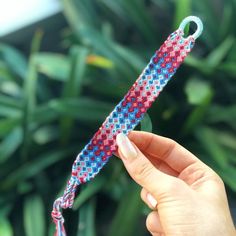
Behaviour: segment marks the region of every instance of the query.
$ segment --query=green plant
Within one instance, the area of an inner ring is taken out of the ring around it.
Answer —
[[[219,1],[201,0],[197,1],[183,0],[174,1],[154,0],[119,0],[115,1],[103,0],[63,0],[64,12],[70,27],[64,33],[61,43],[69,49],[67,54],[59,54],[48,52],[40,52],[42,32],[38,31],[33,38],[30,57],[26,58],[22,53],[8,45],[0,44],[0,169],[0,235],[28,235],[52,235],[54,226],[51,224],[50,213],[53,201],[57,194],[61,193],[68,177],[74,157],[88,141],[104,119],[122,97],[139,74],[154,51],[172,30],[176,29],[182,18],[192,14],[199,15],[204,21],[205,29],[194,50],[168,87],[151,109],[142,123],[141,128],[173,138],[189,149],[221,175],[232,195],[235,195],[236,187],[236,160],[234,156],[236,147],[235,123],[236,109],[234,102],[236,98],[236,56],[235,29],[233,23],[236,0]],[[148,212],[139,197],[140,188],[130,180],[119,160],[113,158],[101,174],[92,182],[81,188],[80,197],[76,199],[73,211],[67,211],[65,216],[69,225],[69,235],[91,236],[96,235],[145,235],[144,215]]]

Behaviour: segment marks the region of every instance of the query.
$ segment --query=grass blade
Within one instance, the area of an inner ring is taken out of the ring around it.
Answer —
[[[189,104],[196,105],[202,104],[204,101],[209,95],[209,94],[213,94],[212,89],[209,83],[203,80],[196,78],[193,78],[189,79],[185,87],[185,93],[186,93]]]
[[[11,70],[16,74],[22,78],[22,79],[26,77],[27,66],[27,62],[26,59],[21,52],[20,52],[14,48],[11,47],[5,44],[1,43],[0,46],[0,58],[2,58],[8,65]]]
[[[94,198],[90,200],[89,201],[89,202],[81,207],[79,213],[79,223],[77,236],[94,236],[96,235],[95,224],[95,215],[96,203]]]
[[[22,141],[23,137],[22,129],[18,127],[17,127],[3,139],[0,145],[0,164],[6,161],[8,161],[6,160],[12,156],[12,155],[17,149],[20,145]]]
[[[34,62],[36,67],[39,72],[44,74],[53,79],[55,79],[61,81],[66,81],[69,75],[70,65],[70,63],[68,57],[64,56],[63,54],[51,53],[36,53],[34,56]]]
[[[18,167],[15,171],[10,173],[4,178],[4,182],[1,184],[0,189],[2,191],[6,191],[15,186],[20,182],[24,180],[32,177],[35,176],[43,170],[56,163],[61,160],[66,158],[77,151],[78,151],[79,147],[78,145],[74,146],[71,146],[66,149],[59,148],[56,150],[51,151],[40,155],[30,162],[25,163]]]
[[[31,138],[30,127],[30,118],[32,113],[34,112],[36,100],[36,94],[37,74],[36,69],[34,61],[34,55],[39,49],[42,37],[42,33],[41,31],[37,31],[33,40],[31,50],[31,54],[29,63],[28,74],[24,82],[24,107],[23,128],[23,132],[24,134],[22,147],[21,154],[23,160],[27,159],[28,154],[28,150],[30,143]]]
[[[49,107],[55,111],[62,115],[67,115],[65,116],[75,118],[82,121],[92,122],[90,121],[102,121],[112,110],[113,104],[105,103],[107,102],[102,102],[91,99],[85,98],[75,99],[69,98],[71,99],[56,100],[56,99],[50,102]]]
[[[72,48],[71,53],[71,67],[70,76],[65,85],[63,93],[62,98],[75,98],[79,96],[80,96],[82,88],[82,79],[83,81],[86,65],[86,59],[88,54],[88,50],[85,48],[77,47],[77,46]],[[74,120],[72,117],[68,117],[65,113],[65,116],[61,118],[60,122],[60,126],[62,141],[63,144],[67,143],[70,137],[71,131],[72,127],[73,129]]]
[[[152,122],[150,117],[147,112],[144,116],[144,117],[140,124],[141,124],[141,130],[144,131],[148,132],[152,132]]]
[[[140,187],[134,183],[129,185],[129,189],[125,194],[122,199],[118,207],[118,209],[114,218],[108,235],[111,236],[119,236],[123,235],[128,236],[132,236],[137,234],[137,228],[138,222],[137,222],[143,205],[142,204],[140,197]]]
[[[175,15],[174,19],[173,30],[176,30],[179,26],[182,20],[186,17],[190,15],[191,15],[191,2],[193,1],[189,0],[179,0],[175,1]]]
[[[199,142],[200,142],[212,159],[217,163],[220,168],[224,170],[227,169],[228,164],[227,161],[228,159],[226,153],[225,153],[223,148],[218,144],[216,137],[216,135],[212,129],[205,127],[201,127],[196,130],[196,137],[197,137]]]
[[[101,176],[97,176],[92,182],[87,184],[81,191],[78,198],[75,201],[73,205],[73,210],[77,210],[79,208],[94,195],[99,191],[100,191],[102,187],[103,187],[106,182],[105,178]]]
[[[5,217],[1,217],[0,220],[0,235],[5,236],[13,236],[13,230],[9,221]]]
[[[24,224],[26,235],[27,236],[40,236],[45,235],[45,218],[44,205],[41,198],[37,195],[32,195],[34,196],[27,197],[24,204]]]
[[[220,63],[226,56],[232,47],[235,41],[234,37],[230,36],[228,36],[223,42],[222,44],[209,54],[207,58],[205,59],[206,61],[206,65],[204,66],[208,66],[212,68],[216,68]]]

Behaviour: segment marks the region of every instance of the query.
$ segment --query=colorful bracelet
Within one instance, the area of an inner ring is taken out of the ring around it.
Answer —
[[[71,208],[73,204],[76,190],[79,185],[88,182],[96,176],[112,155],[117,150],[116,139],[117,134],[122,132],[126,135],[135,128],[137,124],[141,121],[148,108],[150,108],[152,104],[181,64],[192,49],[196,40],[202,32],[203,28],[202,22],[198,17],[190,16],[183,20],[179,27],[175,32],[171,34],[160,48],[154,55],[146,67],[128,92],[106,119],[102,125],[89,142],[78,155],[75,160],[72,167],[72,173],[65,190],[63,196],[59,198],[54,202],[52,214],[53,221],[56,225],[56,236],[65,236],[64,221],[61,213],[61,209]],[[184,35],[184,27],[191,22],[195,22],[197,26],[197,29],[195,33],[185,38]]]

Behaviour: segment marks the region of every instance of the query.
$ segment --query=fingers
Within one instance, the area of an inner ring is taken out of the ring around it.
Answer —
[[[159,159],[155,156],[151,154],[147,153],[143,151],[143,153],[150,161],[153,165],[161,171],[169,175],[177,177],[179,174],[180,173],[176,171],[172,168],[165,162]]]
[[[189,166],[190,165],[196,162],[202,163],[203,168],[205,166],[200,160],[187,150],[173,140],[146,132],[138,131],[132,131],[129,135],[129,139],[144,153],[150,155],[155,159],[156,158],[165,162],[170,168],[179,173]]]
[[[145,157],[147,157],[154,166],[161,171],[169,175],[177,177],[180,174],[169,166],[169,165],[155,157],[144,152]],[[114,155],[120,158],[119,153],[117,152],[115,152]]]
[[[157,202],[155,198],[144,188],[142,188],[140,195],[141,195],[141,199],[147,204],[150,209],[155,210],[157,209]]]
[[[152,211],[154,212],[151,212],[148,216],[146,220],[146,226],[148,230],[153,236],[158,236],[164,234],[164,233],[161,223],[159,216],[157,211]]]
[[[147,218],[146,223],[147,228],[153,236],[158,235],[159,235],[164,232],[162,228],[159,216],[157,211],[156,212],[155,210],[157,210],[157,201],[154,198],[146,189],[142,188],[141,193],[142,194],[140,194],[143,201],[148,205],[150,209],[154,210],[153,212],[150,213]],[[148,197],[151,196],[151,198]]]
[[[162,196],[171,191],[178,192],[183,190],[181,186],[186,184],[184,182],[174,177],[168,175],[162,172],[155,168],[152,164],[135,145],[131,143],[127,137],[123,134],[119,134],[117,137],[118,152],[127,170],[132,178],[140,185],[146,189],[159,201]]]

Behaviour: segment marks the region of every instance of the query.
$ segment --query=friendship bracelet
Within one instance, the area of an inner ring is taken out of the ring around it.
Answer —
[[[63,195],[54,202],[52,214],[51,213],[53,220],[56,225],[56,231],[55,236],[67,236],[64,227],[64,219],[61,212],[61,209],[71,208],[73,204],[76,190],[79,185],[87,182],[94,178],[108,161],[112,154],[117,151],[116,138],[117,134],[122,132],[126,135],[135,128],[137,124],[141,121],[148,108],[150,108],[152,104],[179,67],[183,62],[185,58],[192,49],[196,40],[200,35],[202,33],[203,27],[201,20],[194,16],[189,16],[183,20],[179,27],[175,32],[171,34],[160,48],[154,55],[146,67],[128,92],[106,119],[102,125],[89,142],[78,155],[75,160],[72,167],[72,173]],[[184,29],[189,22],[195,22],[197,26],[197,29],[194,34],[184,38]]]

